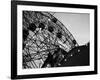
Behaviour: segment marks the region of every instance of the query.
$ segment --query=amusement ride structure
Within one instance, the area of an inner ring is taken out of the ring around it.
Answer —
[[[23,64],[22,64],[24,69],[31,68],[38,68],[55,67],[59,67],[63,64],[60,64],[65,60],[66,62],[67,57],[71,57],[75,55],[74,54],[79,52],[81,50],[75,48],[79,46],[77,42],[71,33],[68,30],[66,25],[66,27],[56,18],[49,12],[33,11],[23,11],[23,48],[22,52],[23,56],[22,55],[23,60]],[[71,50],[75,49],[74,52]]]

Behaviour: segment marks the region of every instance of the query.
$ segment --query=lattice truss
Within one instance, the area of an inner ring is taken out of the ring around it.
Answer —
[[[62,23],[50,13],[48,12],[32,11],[23,11],[23,68],[33,68],[50,67],[56,67],[64,57],[66,55],[67,55],[70,50],[75,47],[79,45],[77,43],[76,41],[72,35]],[[49,63],[49,65],[45,65],[48,63]],[[51,65],[50,63],[51,61]]]

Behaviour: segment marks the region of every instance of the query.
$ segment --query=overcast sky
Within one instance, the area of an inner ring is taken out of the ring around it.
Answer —
[[[89,18],[90,17],[89,14],[85,13],[86,14],[78,13],[55,13],[54,16],[64,24],[74,37],[78,43],[80,45],[87,44],[85,43],[89,42],[90,38],[90,24],[89,21],[90,23]]]

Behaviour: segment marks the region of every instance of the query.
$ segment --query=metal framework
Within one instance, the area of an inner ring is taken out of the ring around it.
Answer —
[[[68,55],[71,50],[77,46],[78,46],[78,44],[71,33],[68,30],[60,21],[51,14],[49,12],[33,11],[23,11],[23,67],[24,69],[29,68],[34,68],[51,67],[56,67],[61,65],[60,62],[64,59],[66,55]]]

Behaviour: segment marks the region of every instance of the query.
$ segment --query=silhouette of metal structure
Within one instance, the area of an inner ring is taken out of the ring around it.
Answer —
[[[69,52],[74,48],[78,46],[78,44],[76,40],[75,40],[73,36],[68,30],[61,22],[50,13],[49,12],[33,11],[23,11],[23,67],[24,69],[29,68],[35,68],[52,67],[56,67],[61,65],[61,61],[63,61],[68,54],[69,56]],[[70,56],[72,56],[71,54]]]

